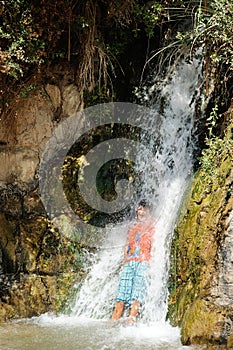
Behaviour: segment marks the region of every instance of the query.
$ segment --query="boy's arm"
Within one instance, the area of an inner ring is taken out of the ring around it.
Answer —
[[[125,243],[124,250],[124,261],[126,259],[128,247],[129,245],[129,238],[127,235],[126,245]]]
[[[124,247],[124,261],[126,258],[128,249],[130,242],[130,228],[127,234],[126,243]]]

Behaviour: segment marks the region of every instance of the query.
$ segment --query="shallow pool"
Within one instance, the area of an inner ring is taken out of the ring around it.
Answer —
[[[131,350],[170,350],[199,349],[196,347],[181,346],[179,329],[172,327],[166,323],[139,324],[132,326],[128,326],[124,320],[120,322],[116,322],[109,320],[94,320],[64,316],[56,317],[48,314],[40,316],[41,317],[1,324],[0,329],[0,350],[79,350],[119,350],[124,349]]]

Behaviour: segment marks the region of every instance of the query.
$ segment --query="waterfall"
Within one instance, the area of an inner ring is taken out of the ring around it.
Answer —
[[[198,93],[198,85],[201,75],[201,64],[195,60],[191,63],[180,62],[169,76],[164,81],[152,80],[147,88],[140,90],[140,100],[142,104],[149,102],[150,108],[153,112],[148,115],[151,134],[155,136],[148,144],[148,154],[145,154],[145,148],[137,153],[139,171],[143,171],[142,195],[151,199],[154,204],[154,210],[153,214],[156,220],[156,231],[150,267],[150,281],[141,322],[165,321],[167,310],[168,289],[167,285],[169,266],[169,250],[179,208],[188,184],[189,178],[192,173],[193,159],[193,151],[195,147],[195,123],[194,119],[195,109],[195,98]],[[130,224],[129,220],[109,228],[104,244],[96,256],[91,269],[81,287],[77,289],[76,299],[72,303],[70,317],[77,318],[84,317],[96,319],[108,319],[111,315],[115,301],[119,279],[119,272],[121,267],[123,251],[127,230]],[[156,117],[160,116],[159,123]]]

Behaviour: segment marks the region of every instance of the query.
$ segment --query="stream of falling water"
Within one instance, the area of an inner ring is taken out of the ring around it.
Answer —
[[[159,141],[156,145],[156,152],[153,139],[148,147],[151,152],[149,158],[147,154],[139,152],[139,171],[143,170],[143,179],[142,194],[154,203],[154,216],[156,220],[156,231],[150,270],[150,281],[147,296],[141,318],[134,327],[125,326],[124,322],[114,322],[110,320],[116,296],[123,251],[127,230],[130,222],[116,225],[110,229],[103,245],[95,259],[88,275],[71,304],[71,314],[56,316],[50,314],[0,327],[0,350],[7,350],[84,349],[90,350],[137,349],[159,349],[163,350],[186,349],[181,345],[179,329],[172,327],[166,320],[168,292],[167,286],[169,266],[169,250],[178,211],[192,172],[194,140],[194,98],[198,93],[197,89],[201,68],[197,61],[190,64],[182,62],[176,68],[168,80],[158,84],[151,84],[150,91],[143,93],[143,100],[151,99],[150,107],[155,112],[149,115],[151,131]],[[153,90],[159,91],[152,100],[149,93]],[[156,115],[160,115],[160,121],[156,120]]]
[[[154,216],[156,220],[156,227],[155,240],[150,267],[150,280],[148,292],[141,320],[141,323],[164,322],[167,314],[167,300],[168,294],[167,285],[169,266],[169,249],[178,211],[192,171],[193,160],[194,136],[194,110],[193,95],[196,91],[197,82],[200,77],[199,72],[200,68],[197,63],[193,65],[182,63],[174,72],[169,82],[163,82],[160,87],[160,99],[152,103],[153,111],[149,116],[150,122],[151,134],[156,134],[147,148],[148,154],[144,154],[145,150],[138,152],[139,163],[139,170],[143,175],[142,193],[144,197],[149,198],[154,204]],[[119,278],[119,268],[122,262],[123,249],[126,238],[127,226],[131,223],[126,223],[112,228],[109,232],[104,246],[77,296],[70,316],[74,318],[82,316],[98,319],[109,318],[113,309]],[[161,113],[161,100],[163,100],[164,105]],[[152,151],[155,147],[156,142],[156,152]],[[156,117],[159,116],[159,123]]]

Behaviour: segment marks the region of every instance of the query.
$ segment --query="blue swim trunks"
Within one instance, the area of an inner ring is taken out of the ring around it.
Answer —
[[[131,262],[126,262],[123,268],[121,275],[118,289],[117,302],[123,302],[131,306],[133,300],[136,300],[143,304],[146,291],[146,279],[147,271],[149,264],[148,262],[129,261]]]

